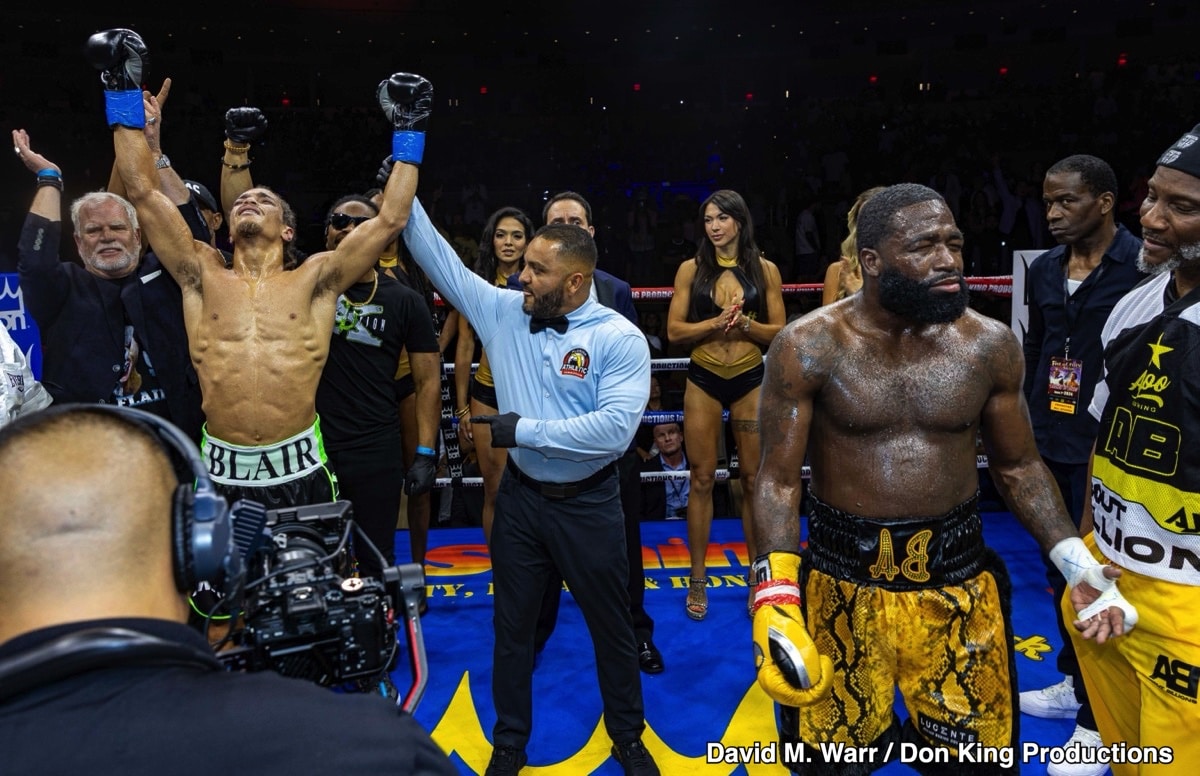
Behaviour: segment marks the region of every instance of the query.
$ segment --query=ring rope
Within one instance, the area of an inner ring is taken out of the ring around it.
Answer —
[[[970,277],[965,279],[970,292],[1012,297],[1012,276],[996,276]],[[653,425],[670,422],[683,423],[683,411],[654,411],[646,410],[639,422],[643,425]],[[669,300],[674,294],[673,287],[640,287],[631,289],[633,300]],[[689,358],[665,358],[651,360],[651,372],[678,371],[685,370],[690,362]],[[440,488],[461,485],[471,487],[481,487],[483,483],[482,477],[464,477],[458,478],[440,477],[435,480],[435,486]],[[690,478],[690,470],[667,472],[647,472],[641,474],[641,482],[649,482]],[[782,284],[781,289],[784,295],[819,292],[824,288],[822,283],[805,283],[801,284]],[[730,469],[717,469],[715,475],[717,482],[731,479]],[[977,469],[988,468],[987,456],[977,455]],[[454,374],[454,363],[443,363],[443,369],[446,374]],[[812,473],[806,464],[802,469],[802,477],[808,479]],[[730,414],[728,410],[722,412],[722,421],[727,423]],[[433,296],[438,304],[445,304],[436,291]],[[472,363],[471,368],[473,373],[478,367],[478,363]]]
[[[985,276],[965,278],[969,291],[1004,296],[1012,296],[1012,275],[1005,276]],[[674,287],[640,287],[631,289],[633,300],[668,300],[673,297]],[[804,283],[802,284],[782,284],[781,288],[783,295],[795,295],[805,293],[820,293],[823,289],[823,283]],[[437,304],[445,304],[440,296],[434,291],[434,299]]]
[[[677,471],[649,472],[641,473],[640,478],[643,483],[679,479],[690,479],[690,470],[681,470]],[[482,477],[465,477],[457,479],[446,477],[440,477],[435,480],[435,487],[448,487],[454,485],[462,485],[470,487],[481,487],[483,483]],[[715,471],[715,481],[725,481],[737,478],[730,468],[722,468]],[[977,454],[977,469],[984,469],[988,467],[987,456]],[[811,472],[809,465],[803,465],[802,470],[802,478],[810,480]]]

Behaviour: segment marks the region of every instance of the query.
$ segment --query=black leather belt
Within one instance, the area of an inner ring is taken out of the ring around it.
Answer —
[[[510,457],[507,462],[507,468],[523,485],[548,499],[557,500],[572,498],[593,489],[605,481],[615,473],[615,462],[611,462],[593,474],[579,481],[567,483],[553,483],[543,482],[528,476],[518,468]]]

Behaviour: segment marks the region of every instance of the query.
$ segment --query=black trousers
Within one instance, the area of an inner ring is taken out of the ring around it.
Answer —
[[[1043,561],[1046,568],[1046,577],[1052,589],[1055,615],[1063,646],[1058,655],[1056,663],[1058,669],[1063,675],[1072,676],[1076,701],[1082,704],[1076,716],[1076,723],[1091,730],[1097,730],[1097,725],[1091,709],[1077,657],[1069,631],[1074,626],[1065,622],[1059,602],[1066,591],[1066,580],[1044,552]],[[1087,476],[1088,463],[1072,464],[1043,459],[1054,478],[1073,521],[1078,529],[1086,501],[1091,496]]]
[[[636,446],[632,446],[617,462],[620,486],[620,498],[624,521],[625,541],[627,552],[628,574],[626,583],[636,642],[652,641],[654,622],[644,608],[645,586],[645,576],[640,525],[641,505],[640,458],[636,451]],[[535,644],[537,652],[541,650],[549,639],[556,625],[563,589],[561,575],[556,574],[549,579],[541,604],[538,618]]]
[[[549,499],[523,484],[506,468],[500,482],[490,546],[493,573],[495,638],[492,689],[497,718],[493,733],[493,744],[524,748],[531,734],[534,643],[538,608],[551,575],[560,575],[568,583],[585,619],[593,643],[606,728],[612,741],[622,743],[639,739],[644,729],[641,679],[626,589],[627,573],[623,523],[616,475],[589,491],[567,499]]]
[[[399,446],[392,451],[363,455],[356,451],[352,453],[327,453],[338,477],[339,497],[352,502],[354,520],[384,557],[388,566],[395,564],[395,547],[396,529],[403,485],[404,469]],[[360,537],[355,536],[355,553],[361,576],[380,577],[382,572],[379,559],[362,541]]]

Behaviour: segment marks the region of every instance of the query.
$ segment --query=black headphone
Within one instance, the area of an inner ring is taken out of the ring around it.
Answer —
[[[174,493],[172,511],[172,550],[174,577],[177,589],[183,592],[192,592],[203,582],[207,582],[216,590],[224,590],[242,574],[242,558],[235,545],[232,521],[227,500],[216,490],[196,445],[185,433],[165,419],[145,411],[131,408],[97,404],[92,408],[117,416],[154,436],[176,463],[192,476],[191,483],[182,478]]]
[[[56,415],[83,412],[111,415],[155,438],[171,459],[173,467],[181,476],[172,501],[172,548],[174,581],[180,592],[193,592],[203,581],[228,594],[243,574],[243,561],[235,545],[232,521],[226,500],[215,490],[195,443],[173,424],[151,413],[131,408],[99,404],[58,404],[16,420],[5,430],[12,433],[20,426],[36,426]],[[28,690],[98,668],[137,665],[183,666],[219,671],[222,663],[209,651],[126,628],[99,627],[63,635],[34,650],[0,662],[0,702]],[[189,472],[194,482],[185,480]]]

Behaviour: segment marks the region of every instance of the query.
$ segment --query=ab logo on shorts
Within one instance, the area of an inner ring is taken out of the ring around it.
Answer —
[[[1151,675],[1151,680],[1162,685],[1165,690],[1172,695],[1196,703],[1198,692],[1200,688],[1200,667],[1194,666],[1181,660],[1171,658],[1163,654],[1159,654],[1155,667]]]
[[[932,530],[921,530],[911,537],[905,546],[906,556],[898,567],[895,562],[892,536],[890,530],[882,529],[879,538],[879,553],[876,563],[870,566],[869,570],[872,577],[877,579],[881,577],[886,578],[890,583],[898,573],[909,581],[920,584],[928,581],[930,577],[927,566],[929,559],[927,550],[929,542],[933,535]]]

